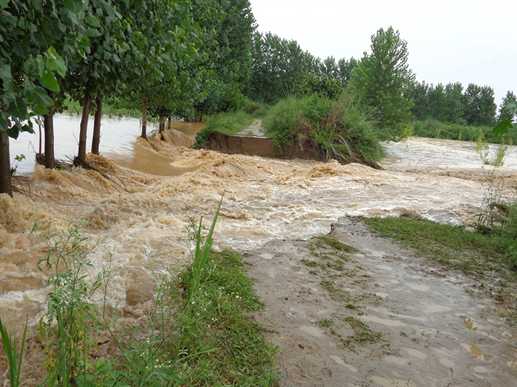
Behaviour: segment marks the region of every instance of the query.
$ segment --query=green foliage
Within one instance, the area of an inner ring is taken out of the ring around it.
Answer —
[[[487,274],[492,271],[517,270],[517,240],[514,233],[515,225],[515,208],[513,208],[506,226],[507,233],[504,228],[488,234],[471,231],[461,227],[434,223],[426,220],[403,217],[404,218],[366,219],[367,224],[374,230],[385,236],[396,239],[405,245],[415,249],[424,255],[453,268],[472,274]]]
[[[317,94],[334,99],[340,95],[350,79],[352,70],[358,62],[353,58],[349,60],[343,59],[337,61],[332,57],[327,58],[323,61],[302,49],[296,41],[283,39],[271,33],[264,34],[256,33],[253,38],[253,57],[251,77],[248,92],[251,98],[268,103],[272,103],[287,97]]]
[[[371,54],[365,53],[359,64],[353,72],[350,84],[353,93],[363,103],[370,108],[379,127],[386,128],[397,128],[411,119],[411,102],[408,96],[410,87],[414,79],[414,75],[409,68],[407,42],[401,39],[399,32],[390,27],[386,30],[381,29],[371,38]]]
[[[444,122],[466,125],[487,126],[492,125],[495,121],[496,108],[493,89],[487,86],[483,87],[473,84],[471,84],[464,90],[462,83],[450,83],[446,85],[439,84],[435,86],[427,84],[424,82],[414,82],[410,89],[410,96],[413,102],[412,112],[417,120],[423,120],[432,119]]]
[[[513,92],[508,91],[500,107],[499,115],[498,120],[499,123],[507,122],[512,123],[515,121],[517,114],[517,98]]]
[[[0,337],[3,351],[7,360],[10,387],[18,387],[22,386],[21,381],[21,374],[23,359],[23,355],[26,342],[27,324],[25,326],[19,347],[18,349],[16,343],[7,330],[0,318]]]
[[[47,384],[54,386],[67,386],[86,376],[91,366],[89,351],[92,347],[96,321],[96,310],[92,303],[92,299],[105,280],[105,272],[101,272],[93,282],[88,279],[87,270],[93,266],[87,258],[88,252],[85,239],[81,234],[78,228],[72,226],[67,232],[50,239],[47,256],[40,261],[40,265],[51,274],[48,280],[50,290],[46,317],[41,321],[40,330],[47,354]]]
[[[206,143],[210,134],[216,132],[228,135],[234,135],[248,126],[253,122],[253,116],[243,111],[237,111],[235,112],[221,113],[210,116],[204,129],[197,134],[194,147],[199,148],[203,147]]]
[[[121,343],[121,356],[117,359],[102,362],[91,377],[100,385],[127,386],[163,386],[167,385],[204,386],[274,386],[277,378],[273,366],[275,350],[266,342],[261,328],[250,314],[261,310],[262,305],[254,294],[252,281],[246,276],[243,262],[239,254],[229,251],[217,253],[210,250],[213,242],[213,232],[217,218],[217,210],[208,234],[202,235],[202,223],[193,226],[192,234],[195,247],[192,267],[178,276],[166,276],[159,287],[155,303],[155,310],[146,327],[148,336],[145,340],[140,339],[143,332],[137,331]]]
[[[490,126],[476,126],[460,124],[447,123],[431,119],[416,121],[414,124],[414,134],[421,137],[438,138],[457,140],[470,141],[476,142],[481,136],[486,142],[493,143],[502,143],[503,141],[506,143],[517,143],[517,127],[508,128],[503,137]]]
[[[327,159],[336,159],[342,162],[362,162],[373,165],[382,158],[383,152],[376,135],[370,123],[360,109],[358,103],[349,95],[345,94],[337,101],[315,95],[301,98],[289,98],[282,100],[272,107],[263,122],[268,134],[273,140],[276,146],[280,148],[291,145],[302,144],[306,141],[312,141],[325,154]]]

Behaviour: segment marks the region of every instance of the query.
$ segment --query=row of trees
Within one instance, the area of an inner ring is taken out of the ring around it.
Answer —
[[[273,34],[257,33],[249,0],[0,0],[0,193],[11,193],[9,155],[9,137],[16,139],[20,132],[32,130],[31,116],[44,116],[45,152],[39,156],[47,168],[55,168],[53,116],[62,110],[66,99],[78,100],[82,109],[76,165],[86,166],[88,118],[94,114],[92,153],[99,154],[103,100],[109,99],[125,99],[142,111],[142,137],[147,138],[147,123],[150,116],[158,118],[160,132],[164,129],[166,117],[174,116],[202,119],[205,114],[236,109],[243,106],[247,98],[266,103],[273,103],[284,97],[318,94],[334,99],[346,89],[368,112],[380,128],[396,128],[413,118],[434,118],[449,122],[463,122],[471,124],[490,124],[496,119],[494,93],[491,88],[469,85],[465,91],[460,83],[434,86],[416,82],[408,63],[408,45],[393,28],[382,29],[372,36],[370,51],[359,60],[327,58],[322,60],[303,50],[296,41],[283,39]],[[499,116],[515,118],[515,96],[509,92]]]
[[[32,131],[31,116],[44,116],[45,144],[44,162],[47,168],[55,168],[54,149],[53,118],[55,113],[61,111],[66,98],[79,101],[82,107],[79,142],[75,164],[86,165],[88,118],[94,111],[92,152],[98,154],[101,134],[102,105],[105,98],[120,97],[133,101],[142,110],[142,137],[147,137],[147,120],[150,115],[159,117],[160,129],[164,127],[165,117],[172,115],[191,117],[229,108],[242,98],[250,76],[252,37],[255,25],[249,0],[41,0],[2,0],[0,7],[0,193],[12,193],[9,159],[9,137],[16,139],[21,131]]]
[[[251,77],[248,88],[248,95],[253,99],[268,103],[275,102],[288,96],[301,96],[315,93],[333,98],[339,95],[346,89],[363,103],[380,127],[387,128],[400,125],[414,118],[420,120],[431,118],[445,122],[475,125],[492,125],[500,117],[515,117],[514,107],[515,95],[509,91],[497,116],[494,90],[490,87],[471,84],[465,88],[461,83],[439,84],[435,86],[424,82],[418,82],[408,64],[409,54],[407,42],[402,39],[398,31],[390,28],[380,30],[372,36],[370,51],[359,60],[353,58],[337,60],[331,57],[322,60],[303,50],[296,41],[283,39],[271,33],[262,34],[256,33],[253,38]]]
[[[480,86],[473,84],[469,84],[465,89],[461,83],[450,83],[446,85],[439,84],[435,86],[427,84],[424,82],[414,83],[411,89],[411,97],[413,101],[413,107],[412,111],[416,119],[424,119],[431,118],[446,122],[457,123],[461,123],[473,125],[490,125],[494,123],[496,119],[496,112],[497,106],[495,102],[495,94],[493,88],[486,86]]]
[[[267,103],[272,103],[289,96],[299,96],[313,94],[319,94],[334,98],[338,96],[348,84],[353,70],[358,63],[354,58],[337,60],[333,57],[329,57],[323,60],[302,49],[296,41],[283,39],[271,33],[262,34],[257,32],[253,37],[251,77],[248,87],[248,94],[251,99]]]

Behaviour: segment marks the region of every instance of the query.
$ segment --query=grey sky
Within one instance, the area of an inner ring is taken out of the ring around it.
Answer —
[[[508,89],[517,92],[517,1],[513,0],[388,0],[251,0],[260,31],[270,31],[286,38],[297,40],[303,48],[318,56],[351,57],[361,57],[363,52],[369,48],[370,36],[379,28],[391,25],[400,30],[402,37],[409,42],[410,64],[418,79],[433,83],[457,81],[467,84],[471,82],[494,87],[498,104]]]

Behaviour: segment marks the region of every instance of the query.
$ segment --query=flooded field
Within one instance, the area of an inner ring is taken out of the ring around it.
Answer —
[[[486,187],[486,176],[489,171],[481,162],[473,144],[415,138],[405,142],[386,145],[388,155],[382,171],[356,164],[344,165],[311,161],[267,159],[190,149],[194,133],[199,127],[181,123],[165,133],[166,142],[154,138],[147,142],[136,139],[138,122],[129,120],[127,133],[111,148],[109,136],[116,136],[116,129],[110,134],[106,123],[103,140],[108,158],[94,157],[89,159],[98,171],[47,171],[38,166],[27,185],[21,185],[14,199],[0,197],[0,314],[10,327],[19,329],[19,321],[27,316],[33,325],[44,311],[46,297],[45,274],[38,269],[38,261],[46,253],[48,237],[64,231],[71,224],[80,224],[91,245],[92,275],[110,264],[111,276],[107,297],[109,304],[132,317],[141,316],[152,297],[156,278],[167,269],[176,270],[190,260],[187,229],[193,220],[210,217],[223,194],[224,198],[216,239],[217,245],[249,252],[277,239],[305,239],[329,232],[331,225],[344,216],[377,216],[415,214],[438,221],[458,224],[471,222],[479,211]],[[506,180],[505,194],[510,195],[517,189],[516,147],[508,150],[508,163],[501,169]],[[28,163],[22,170],[31,170]]]

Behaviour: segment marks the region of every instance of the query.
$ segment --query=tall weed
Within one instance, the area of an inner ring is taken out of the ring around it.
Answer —
[[[24,349],[26,344],[27,324],[26,322],[20,344],[18,349],[15,340],[9,333],[0,319],[0,335],[2,346],[2,348],[7,360],[10,387],[21,387],[21,375],[23,360]]]

